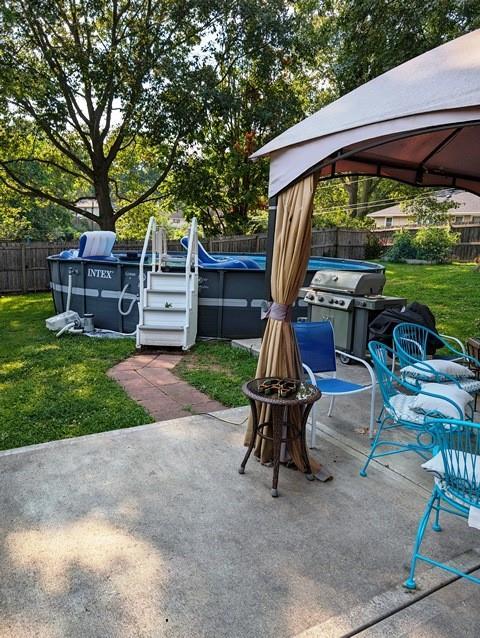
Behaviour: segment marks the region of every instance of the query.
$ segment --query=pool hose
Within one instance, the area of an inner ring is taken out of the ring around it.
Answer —
[[[117,305],[119,313],[123,316],[125,316],[129,315],[132,310],[133,306],[137,303],[137,299],[135,298],[132,299],[130,305],[129,305],[127,310],[125,311],[122,310],[122,304],[125,293],[130,284],[127,283],[123,288],[118,300],[118,304]]]
[[[104,334],[113,334],[121,336],[133,336],[136,334],[136,330],[131,333],[125,333],[112,330],[100,329],[95,329],[94,332],[84,332],[83,326],[78,326],[76,322],[70,322],[61,328],[57,334],[56,332],[56,337],[59,337],[68,332],[70,334],[84,334],[91,337],[100,336]],[[126,316],[130,314],[134,306],[138,302],[137,298],[132,299],[126,311],[122,310],[123,299],[127,289],[131,285],[127,283],[124,287],[119,297],[117,306],[119,312],[122,316]],[[73,278],[71,270],[70,269],[68,276],[67,299],[65,312],[69,311],[70,307],[72,290]]]
[[[66,306],[66,310],[64,311],[68,312],[70,309],[71,298],[72,288],[73,277],[72,276],[72,270],[71,268],[69,269],[68,280],[67,299]]]

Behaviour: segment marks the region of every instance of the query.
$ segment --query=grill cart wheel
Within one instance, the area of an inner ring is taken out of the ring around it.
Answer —
[[[352,363],[352,359],[346,355],[344,354],[340,354],[339,357],[341,363],[345,365],[349,365]]]

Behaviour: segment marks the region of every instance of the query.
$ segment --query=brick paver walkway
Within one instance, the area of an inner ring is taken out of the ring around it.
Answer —
[[[141,354],[133,356],[110,369],[108,375],[122,385],[131,398],[139,403],[158,421],[167,420],[190,415],[210,412],[225,409],[223,405],[195,389],[175,376],[171,371],[181,358],[181,355],[169,354]]]

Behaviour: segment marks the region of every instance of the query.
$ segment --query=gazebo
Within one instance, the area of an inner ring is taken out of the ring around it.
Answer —
[[[270,160],[269,199],[269,225],[267,247],[267,284],[272,300],[257,368],[257,376],[301,377],[301,367],[290,322],[290,307],[294,303],[305,274],[311,245],[311,219],[314,194],[317,182],[345,175],[383,177],[418,186],[448,186],[480,194],[480,30],[476,30],[421,55],[387,72],[335,101],[281,134],[252,155],[252,159],[268,156]],[[270,459],[271,449],[263,443],[257,447],[256,453],[264,462]],[[293,459],[299,468],[304,467],[297,450],[292,448]]]

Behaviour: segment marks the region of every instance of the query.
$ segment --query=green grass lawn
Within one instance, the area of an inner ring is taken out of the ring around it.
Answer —
[[[59,339],[45,328],[44,320],[54,312],[49,293],[0,298],[0,450],[52,440],[149,423],[153,420],[142,407],[129,398],[118,384],[106,376],[106,371],[116,363],[132,354],[135,349],[133,340],[97,340],[75,336],[65,336]],[[465,340],[469,336],[480,334],[480,272],[475,272],[473,264],[459,264],[440,266],[418,266],[398,264],[387,264],[386,294],[401,296],[427,304],[436,316],[439,330]],[[195,387],[227,406],[245,405],[246,401],[241,391],[242,383],[255,375],[256,360],[246,352],[231,348],[229,343],[198,343],[174,370],[177,375]]]
[[[230,407],[245,405],[247,401],[241,390],[242,384],[255,376],[257,360],[249,352],[231,347],[229,343],[219,342],[200,342],[185,356],[175,368],[175,374],[199,390],[207,394],[212,398]]]
[[[460,264],[428,266],[397,264],[385,264],[387,269],[387,284],[384,292],[389,295],[405,297],[410,301],[418,301],[429,306],[436,317],[439,332],[457,336],[464,341],[470,336],[480,335],[480,272],[475,272],[473,264]],[[199,343],[181,362],[175,369],[176,374],[192,385],[225,405],[233,407],[246,404],[246,400],[240,389],[243,382],[255,375],[256,361],[247,352],[233,349],[227,344]]]
[[[33,294],[0,298],[0,449],[4,449],[148,423],[153,420],[142,407],[128,397],[117,383],[106,376],[106,371],[116,363],[132,354],[135,349],[134,341],[129,339],[113,340],[99,340],[69,335],[59,338],[45,329],[45,319],[54,313],[50,294]]]
[[[480,272],[475,271],[474,264],[424,265],[391,264],[387,262],[386,267],[387,282],[384,294],[405,297],[410,301],[417,301],[429,306],[435,316],[439,332],[455,336],[464,341],[469,337],[480,335]]]

